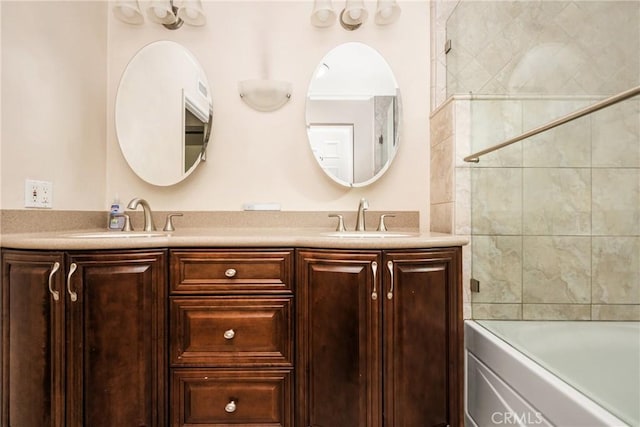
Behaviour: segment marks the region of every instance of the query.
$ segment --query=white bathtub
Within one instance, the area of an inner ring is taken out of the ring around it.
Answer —
[[[465,321],[465,352],[466,374],[465,411],[467,427],[480,427],[518,425],[523,426],[591,427],[608,426],[640,426],[640,322],[512,321]]]

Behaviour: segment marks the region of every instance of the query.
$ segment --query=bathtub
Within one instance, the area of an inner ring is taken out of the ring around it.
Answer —
[[[465,321],[465,418],[467,427],[510,426],[556,426],[561,427],[640,426],[640,322],[552,321],[472,321]]]

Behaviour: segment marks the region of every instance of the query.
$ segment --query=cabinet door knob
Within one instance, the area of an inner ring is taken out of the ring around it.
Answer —
[[[76,292],[72,291],[71,286],[71,279],[77,268],[77,264],[75,263],[71,263],[67,279],[67,290],[70,296],[71,301],[73,302],[77,301],[78,297]]]
[[[235,401],[231,400],[225,407],[225,411],[228,413],[232,413],[236,411],[237,407]]]
[[[232,329],[230,329],[224,332],[224,338],[228,340],[230,340],[234,338],[235,336],[235,331]]]
[[[238,272],[234,269],[232,268],[225,270],[225,276],[229,278],[230,278],[234,277],[237,273]]]
[[[54,276],[57,271],[58,271],[60,266],[59,262],[55,262],[52,267],[51,271],[49,275],[48,284],[49,290],[53,297],[54,301],[58,301],[59,299],[59,292],[52,289],[53,276]]]

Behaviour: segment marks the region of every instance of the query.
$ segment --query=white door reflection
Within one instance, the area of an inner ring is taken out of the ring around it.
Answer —
[[[322,169],[330,175],[342,181],[351,182],[353,178],[353,124],[314,124],[309,126],[308,133],[313,153],[318,160]]]

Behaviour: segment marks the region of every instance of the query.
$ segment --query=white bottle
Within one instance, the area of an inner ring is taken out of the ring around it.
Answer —
[[[125,218],[116,216],[117,214],[121,214],[125,211],[120,203],[119,196],[116,194],[110,208],[108,228],[111,230],[123,230]]]

